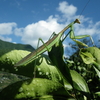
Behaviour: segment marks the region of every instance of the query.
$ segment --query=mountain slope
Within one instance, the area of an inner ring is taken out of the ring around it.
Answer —
[[[20,50],[24,50],[31,51],[31,52],[35,50],[31,45],[25,44],[27,45],[20,44],[16,44],[8,42],[1,40],[0,41],[0,50],[6,50],[4,49],[9,50],[15,50],[13,49]]]

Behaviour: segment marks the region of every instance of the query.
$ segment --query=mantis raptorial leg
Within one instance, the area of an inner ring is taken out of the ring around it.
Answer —
[[[91,36],[89,35],[83,35],[75,36],[74,31],[74,29],[73,24],[70,28],[70,34],[69,34],[71,39],[77,43],[84,46],[89,47],[87,45],[75,39],[80,39],[88,37],[90,37],[90,39],[94,47],[94,42]]]

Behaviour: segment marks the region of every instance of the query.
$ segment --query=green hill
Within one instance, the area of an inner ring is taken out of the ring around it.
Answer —
[[[27,44],[25,45],[21,44],[17,44],[8,42],[1,40],[0,41],[0,50],[6,50],[4,49],[9,50],[15,50],[13,49],[20,50],[24,50],[31,51],[31,52],[35,50],[32,46]]]
[[[8,42],[1,40],[0,41],[0,56],[1,56],[5,53],[10,52],[12,50],[26,50],[31,52],[35,50],[31,45],[27,44],[17,44],[9,42]]]

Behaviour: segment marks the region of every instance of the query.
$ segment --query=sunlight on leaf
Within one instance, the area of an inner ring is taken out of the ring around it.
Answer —
[[[94,93],[100,97],[100,92],[99,92]]]
[[[93,67],[95,70],[99,78],[100,78],[100,72],[94,65]]]
[[[88,92],[89,94],[89,89],[87,83],[86,82],[81,75],[76,72],[77,71],[71,70],[71,75],[74,83],[75,89],[80,90],[78,91]]]
[[[84,63],[89,64],[93,63],[94,62],[94,58],[91,53],[90,53],[85,49],[81,49],[79,55],[80,53],[81,58],[83,59]]]
[[[79,53],[81,57],[84,62],[84,63],[89,64],[94,64],[100,71],[100,50],[96,47],[88,47],[90,48],[81,49]]]
[[[65,89],[62,84],[59,83],[59,82],[46,79],[38,78],[33,78],[35,79],[30,79],[23,81],[17,82],[11,85],[10,85],[1,91],[0,95],[0,99],[3,100],[10,100],[14,99],[12,100],[17,99],[15,100],[20,99],[29,99],[29,98],[33,99],[37,99],[42,100],[42,99],[49,100],[60,100],[58,99],[65,100],[67,98],[72,98],[69,94]],[[10,92],[7,92],[8,91]]]

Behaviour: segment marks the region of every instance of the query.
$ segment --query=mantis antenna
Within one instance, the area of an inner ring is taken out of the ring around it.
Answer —
[[[79,20],[81,16],[88,4],[89,4],[90,0],[88,0],[88,1],[81,12],[79,18]]]

